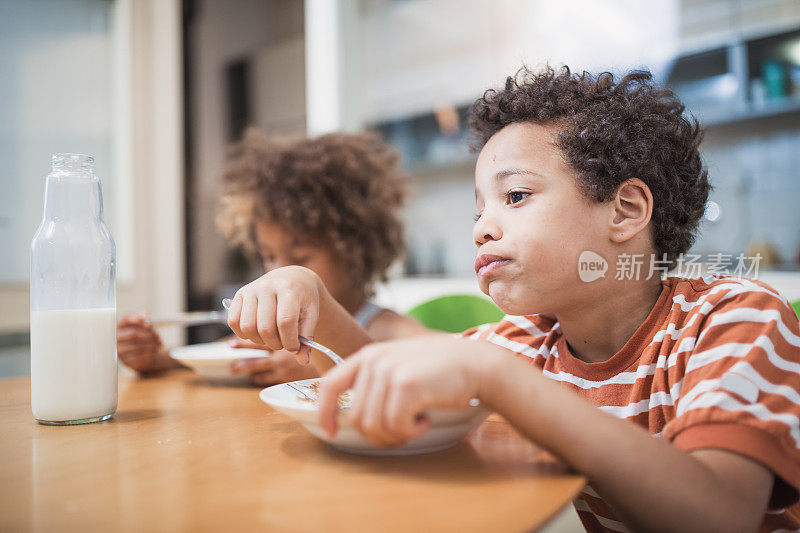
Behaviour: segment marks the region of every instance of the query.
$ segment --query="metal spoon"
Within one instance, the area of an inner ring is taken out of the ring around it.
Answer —
[[[299,335],[299,342],[304,345],[317,350],[329,357],[336,365],[344,364],[345,361],[340,356],[330,349],[323,345],[307,338]],[[227,298],[222,300],[222,304],[225,309],[229,311],[233,299]]]
[[[148,323],[154,326],[162,326],[175,325],[192,326],[205,324],[222,323],[227,323],[227,314],[220,311],[212,311],[208,312],[200,311],[193,311],[160,316],[159,315],[148,318]]]

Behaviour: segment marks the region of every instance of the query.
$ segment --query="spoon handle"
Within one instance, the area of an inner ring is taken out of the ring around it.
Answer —
[[[310,347],[316,349],[324,354],[334,361],[335,364],[338,365],[344,364],[344,360],[337,354],[328,348],[312,340],[306,338],[302,336],[298,336],[301,343]]]

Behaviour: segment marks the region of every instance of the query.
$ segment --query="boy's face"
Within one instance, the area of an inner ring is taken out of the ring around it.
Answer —
[[[582,282],[577,274],[580,253],[589,250],[610,258],[609,222],[613,214],[612,204],[590,201],[579,190],[574,171],[569,168],[555,142],[558,131],[555,127],[526,123],[515,123],[507,126],[491,137],[480,153],[476,167],[476,203],[479,216],[473,230],[473,238],[478,247],[476,269],[481,290],[492,298],[506,314],[521,315],[540,313],[554,313],[580,305],[598,291],[604,280],[588,283]]]
[[[307,240],[300,239],[274,222],[258,221],[254,225],[254,230],[263,267],[266,272],[285,266],[294,265],[303,266],[315,272],[335,299],[340,300],[345,290],[341,270],[330,251],[326,247],[317,245]]]

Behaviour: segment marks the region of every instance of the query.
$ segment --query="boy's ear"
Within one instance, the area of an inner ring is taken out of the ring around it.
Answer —
[[[649,187],[641,180],[637,178],[630,178],[621,184],[612,200],[613,206],[613,216],[610,229],[611,233],[610,237],[613,242],[620,243],[627,241],[635,236],[645,229],[651,220],[653,207],[653,198]]]

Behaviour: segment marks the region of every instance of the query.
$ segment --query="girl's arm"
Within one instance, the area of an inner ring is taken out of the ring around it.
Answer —
[[[308,364],[312,359],[318,371],[323,372],[334,364],[324,355],[300,345],[298,337],[303,336],[314,339],[343,356],[348,356],[371,341],[367,333],[327,290],[319,276],[309,269],[297,266],[288,266],[271,271],[237,291],[228,313],[228,324],[239,338],[249,340],[272,351],[284,349],[294,354],[300,364]]]
[[[426,327],[416,320],[410,317],[401,315],[391,310],[386,309],[380,312],[368,325],[367,332],[372,340],[376,342],[380,342],[414,336],[423,335],[431,333]]]

